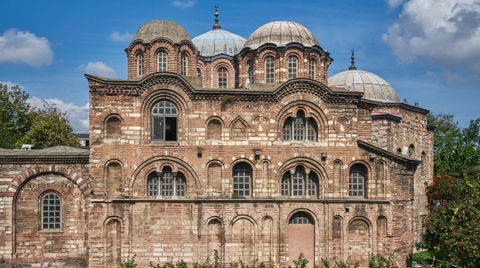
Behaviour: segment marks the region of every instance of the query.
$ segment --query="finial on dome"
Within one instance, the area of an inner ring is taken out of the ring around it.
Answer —
[[[354,54],[354,49],[352,49],[352,52],[351,61],[352,59],[351,64],[352,64],[349,68],[349,70],[357,70],[357,68],[354,64],[355,60],[354,62],[355,57]]]
[[[221,29],[221,27],[218,23],[219,19],[218,18],[219,15],[218,10],[218,4],[215,4],[215,12],[216,10],[215,14],[216,20],[215,18],[215,23],[213,27],[214,31],[216,29]]]

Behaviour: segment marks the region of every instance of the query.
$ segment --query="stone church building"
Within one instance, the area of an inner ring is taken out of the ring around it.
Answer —
[[[391,85],[375,74],[356,69],[352,55],[352,65],[344,72],[329,76],[328,69],[333,59],[306,27],[295,22],[277,21],[262,25],[246,39],[221,28],[217,18],[213,29],[193,39],[183,27],[172,21],[158,20],[143,24],[126,50],[128,61],[128,79],[110,79],[87,74],[90,98],[90,150],[62,147],[28,151],[0,149],[0,267],[117,267],[120,262],[135,254],[139,267],[183,260],[190,265],[203,261],[217,250],[222,264],[242,261],[249,265],[262,262],[280,267],[288,266],[303,252],[309,261],[308,266],[321,265],[320,258],[338,261],[358,262],[366,268],[370,254],[388,255],[395,251],[397,264],[404,267],[408,265],[412,250],[422,231],[422,223],[427,212],[424,185],[433,173],[433,127],[426,124],[428,110],[402,103]]]

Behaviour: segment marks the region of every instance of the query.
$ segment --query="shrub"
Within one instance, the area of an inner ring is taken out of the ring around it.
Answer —
[[[358,268],[359,264],[357,261],[354,265],[353,263],[353,265],[347,262],[348,263],[345,263],[342,261],[338,262],[335,262],[335,263],[334,267],[337,268]],[[324,264],[325,268],[332,268],[329,263],[329,261],[323,258],[321,258],[322,263]]]
[[[399,267],[394,264],[394,253],[391,253],[388,258],[386,258],[382,256],[377,254],[376,256],[372,255],[370,258],[369,263],[369,268],[397,268]]]
[[[128,260],[120,264],[120,267],[123,268],[133,268],[137,267],[137,263],[136,265],[135,260],[136,254],[130,259],[126,259]]]

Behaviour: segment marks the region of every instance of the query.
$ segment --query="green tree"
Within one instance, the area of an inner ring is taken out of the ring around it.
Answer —
[[[458,121],[454,121],[454,115],[450,114],[446,114],[442,113],[436,114],[429,113],[427,116],[427,124],[436,126],[434,134],[434,150],[435,152],[442,148],[446,141],[454,139],[453,140],[457,138],[461,131]]]
[[[31,123],[30,116],[30,112],[31,108],[29,103],[27,101],[29,95],[17,85],[14,86],[9,89],[7,86],[0,83],[0,148],[13,148],[16,141],[17,141],[28,132]]]
[[[435,170],[435,175],[438,176],[446,173],[456,178],[460,178],[464,176],[465,173],[480,166],[480,118],[471,121],[469,127],[462,129],[460,133],[455,138],[447,139],[443,145],[435,152],[434,160]]]
[[[64,146],[79,147],[80,145],[78,138],[73,133],[73,129],[71,126],[66,112],[60,112],[54,105],[45,102],[43,108],[35,108],[31,109],[30,117],[32,121],[30,129],[23,137],[16,142],[16,148],[24,144],[33,144],[35,149],[41,149],[56,146]]]

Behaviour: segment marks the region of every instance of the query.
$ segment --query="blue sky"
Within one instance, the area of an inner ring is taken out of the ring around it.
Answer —
[[[30,96],[32,105],[40,105],[43,99],[56,103],[60,109],[70,112],[71,122],[77,132],[88,132],[88,85],[83,73],[90,73],[108,77],[127,78],[127,61],[125,49],[140,26],[149,21],[159,19],[174,21],[184,27],[193,38],[210,30],[214,22],[214,4],[218,2],[221,28],[246,38],[258,28],[268,22],[280,20],[295,21],[305,26],[315,35],[323,49],[328,50],[334,60],[329,69],[330,76],[345,70],[350,66],[350,49],[356,49],[356,67],[377,74],[390,83],[397,92],[401,100],[406,99],[412,104],[418,101],[421,107],[429,109],[434,113],[452,113],[464,128],[468,125],[470,120],[480,117],[479,73],[480,69],[480,3],[473,0],[375,0],[368,1],[348,0],[310,0],[294,3],[290,1],[206,1],[200,0],[134,1],[3,1],[2,6],[5,11],[0,18],[0,82],[21,85]]]

